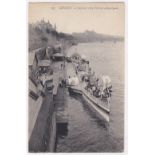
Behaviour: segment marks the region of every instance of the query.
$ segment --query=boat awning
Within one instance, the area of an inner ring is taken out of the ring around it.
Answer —
[[[87,61],[88,61],[87,57],[83,54],[82,53],[81,58],[82,60]]]
[[[101,76],[101,80],[103,85],[103,87],[107,87],[111,86],[111,80],[109,76]]]
[[[73,77],[69,79],[69,85],[75,85],[73,86],[78,85],[79,85],[79,81],[78,77]]]

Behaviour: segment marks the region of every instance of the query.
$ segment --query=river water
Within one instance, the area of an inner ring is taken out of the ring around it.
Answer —
[[[93,113],[81,98],[77,96],[70,96],[66,90],[65,93],[65,101],[63,109],[63,113],[67,113],[67,125],[66,134],[64,135],[58,133],[56,151],[59,152],[122,152],[124,148],[124,42],[106,42],[102,43],[85,43],[79,44],[70,48],[68,54],[78,53],[82,54],[86,56],[90,62],[90,66],[97,76],[105,75],[109,75],[111,77],[113,88],[113,92],[111,100],[111,104],[110,123],[108,124],[102,120],[96,117],[95,113]]]

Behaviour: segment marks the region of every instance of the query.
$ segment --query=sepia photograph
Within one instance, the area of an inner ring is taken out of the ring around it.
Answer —
[[[84,3],[58,2],[28,2],[28,19],[27,23],[28,27],[28,76],[28,141],[28,152],[35,153],[40,152],[89,153],[93,152],[104,153],[123,153],[125,149],[125,2],[88,2]]]

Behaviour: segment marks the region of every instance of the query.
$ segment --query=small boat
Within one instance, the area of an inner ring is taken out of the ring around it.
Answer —
[[[105,96],[104,100],[99,99],[92,95],[86,90],[83,88],[79,86],[68,86],[68,90],[70,94],[77,94],[81,95],[86,102],[92,110],[96,113],[99,118],[103,119],[108,122],[110,121],[110,97],[106,98]]]

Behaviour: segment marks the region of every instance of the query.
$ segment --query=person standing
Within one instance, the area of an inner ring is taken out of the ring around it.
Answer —
[[[71,80],[69,75],[68,82],[69,86],[71,84]]]

